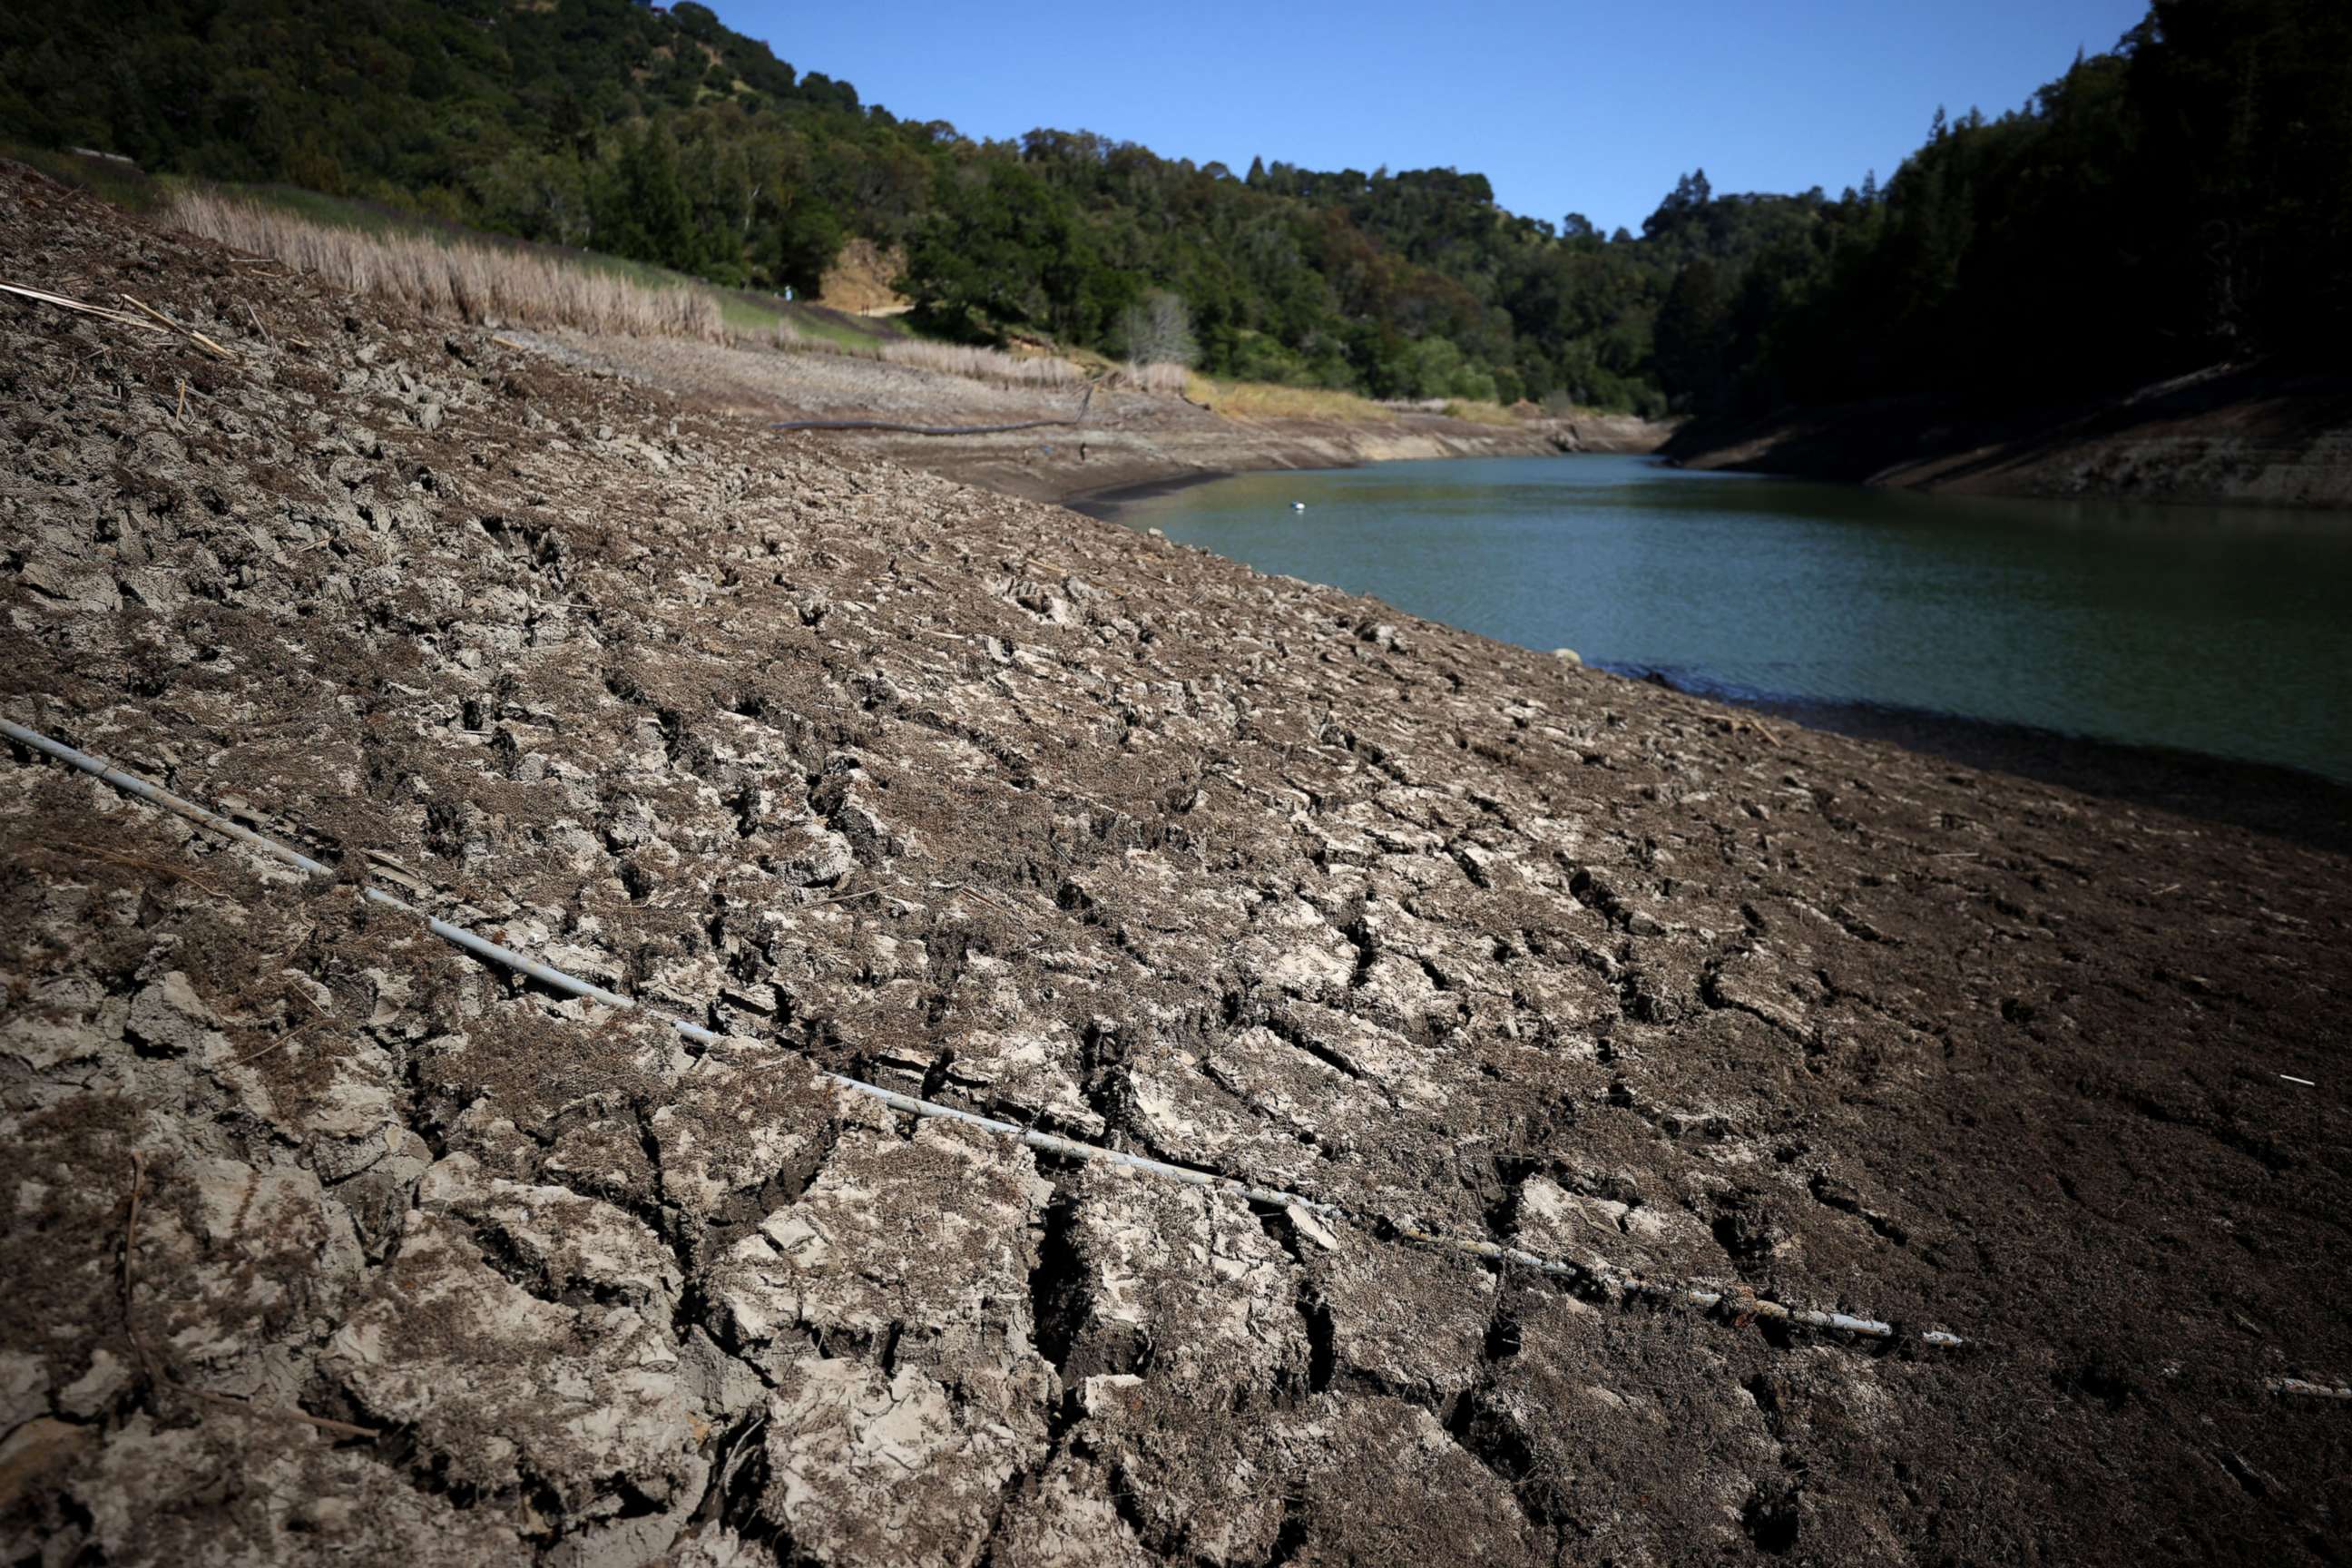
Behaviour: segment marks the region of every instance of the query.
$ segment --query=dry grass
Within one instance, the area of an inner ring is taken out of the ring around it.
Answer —
[[[1433,414],[1485,425],[1515,426],[1522,421],[1500,404],[1463,400],[1412,400],[1377,401],[1353,393],[1264,383],[1229,382],[1195,374],[1189,376],[1184,394],[1194,401],[1208,404],[1218,413],[1243,418],[1314,419],[1354,423],[1387,423],[1414,413]]]
[[[1440,411],[1447,417],[1486,425],[1513,426],[1522,423],[1521,418],[1498,403],[1489,401],[1449,400],[1442,405]]]
[[[1116,373],[1118,380],[1124,384],[1144,393],[1166,395],[1184,394],[1189,383],[1190,373],[1185,365],[1168,362],[1139,363],[1129,361]]]
[[[188,232],[316,275],[337,287],[395,302],[429,315],[449,316],[478,324],[575,329],[593,332],[723,341],[725,332],[719,304],[708,294],[689,288],[652,288],[537,253],[395,235],[377,235],[310,222],[255,204],[197,192],[175,195],[167,210],[168,219]]]
[[[994,350],[911,340],[885,341],[879,355],[887,362],[1018,387],[1074,388],[1085,380],[1078,367],[1065,359],[1045,355],[1022,356]]]
[[[772,346],[784,351],[823,353],[873,359],[935,373],[1024,388],[1061,389],[1081,386],[1087,379],[1084,370],[1068,360],[1050,355],[1019,355],[994,350],[906,338],[879,338],[859,342],[845,342],[812,336],[786,321],[776,323],[764,339]]]
[[[1370,399],[1351,393],[1262,383],[1225,382],[1197,374],[1189,377],[1187,395],[1196,402],[1208,404],[1218,414],[1245,418],[1303,418],[1360,423],[1385,422],[1396,418],[1395,412]]]

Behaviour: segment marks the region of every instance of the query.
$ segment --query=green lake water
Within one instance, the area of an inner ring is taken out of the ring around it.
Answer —
[[[1111,516],[1259,567],[1377,596],[1413,614],[1536,648],[1574,647],[1587,661],[1735,698],[1883,707],[2274,763],[2352,782],[2352,516],[2248,508],[1962,500],[1747,476],[1683,472],[1640,457],[1584,456],[1391,463],[1351,470],[1244,474],[1116,505]]]

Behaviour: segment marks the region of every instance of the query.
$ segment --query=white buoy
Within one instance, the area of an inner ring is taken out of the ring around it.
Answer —
[[[1304,511],[1306,509],[1306,504],[1302,501],[1295,501],[1291,503],[1291,509],[1295,511]]]

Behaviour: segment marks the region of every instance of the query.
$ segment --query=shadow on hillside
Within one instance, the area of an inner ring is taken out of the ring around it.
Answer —
[[[1762,417],[1707,416],[1680,426],[1660,452],[1675,462],[1703,466],[1728,452],[1743,453],[1733,466],[1743,470],[1860,483],[1890,471],[1932,468],[1936,482],[1943,485],[2003,468],[2021,467],[2063,450],[2183,421],[2208,420],[2207,435],[2229,430],[2274,450],[2293,453],[2352,423],[2352,378],[2340,374],[2287,374],[2263,366],[2228,366],[2147,387],[2126,395],[2055,405],[1984,411],[1948,400],[1920,396],[1788,411]]]

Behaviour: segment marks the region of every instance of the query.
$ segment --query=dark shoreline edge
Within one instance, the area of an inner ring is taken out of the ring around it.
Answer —
[[[1241,468],[1206,468],[1141,481],[1118,484],[1071,493],[1055,503],[1098,521],[1116,521],[1118,510],[1134,502],[1172,493],[1248,471],[1280,471]]]
[[[1295,473],[1305,474],[1350,472],[1381,465],[1373,461],[1336,464],[1244,466],[1199,469],[1157,479],[1074,492],[1054,503],[1099,521],[1118,522],[1119,511],[1135,502],[1173,493],[1220,479],[1255,473]],[[1591,456],[1642,456],[1664,463],[1654,454],[1553,452],[1509,455],[1537,458],[1571,458]],[[1411,461],[1486,461],[1500,454],[1466,454],[1453,457],[1405,459]]]
[[[1636,457],[1664,467],[1683,467],[1664,456],[1664,446],[1643,449],[1599,448],[1583,450],[1553,450],[1510,453],[1459,453],[1438,457],[1398,459],[1363,458],[1348,462],[1288,463],[1285,462],[1242,463],[1197,468],[1146,479],[1073,491],[1055,497],[1052,503],[1103,521],[1118,521],[1118,513],[1131,503],[1175,492],[1219,479],[1256,473],[1326,473],[1350,472],[1398,461],[1423,462],[1480,461],[1501,458],[1572,458],[1592,457]]]
[[[2240,826],[2335,854],[2352,856],[2352,784],[2303,768],[2159,745],[2115,741],[2019,723],[1875,703],[1794,698],[1719,686],[1692,673],[1597,661],[1593,668],[1852,738],[1883,742],[1977,770],[2017,776],[2088,795]]]

